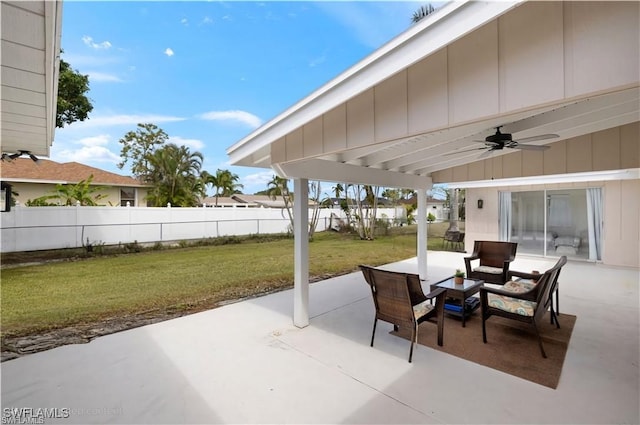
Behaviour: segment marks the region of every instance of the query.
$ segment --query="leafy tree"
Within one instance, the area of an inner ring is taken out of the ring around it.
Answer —
[[[42,196],[33,200],[28,200],[26,206],[53,206],[60,205],[71,206],[75,205],[79,202],[81,206],[98,206],[98,202],[108,195],[96,193],[106,188],[102,186],[92,186],[93,175],[90,175],[88,179],[82,180],[75,185],[65,184],[57,184],[52,194]],[[52,202],[48,202],[57,199],[58,203]]]
[[[405,199],[408,200],[413,198],[417,198],[417,194],[415,190],[411,189],[401,189],[400,192],[401,195],[401,199]]]
[[[146,199],[154,206],[165,206],[169,202],[172,206],[189,207],[197,206],[199,197],[204,194],[205,187],[200,176],[200,171],[203,159],[202,153],[192,152],[185,146],[178,146],[174,144],[168,144],[157,149],[147,157],[149,172],[147,179],[153,186]]]
[[[205,171],[203,172],[201,177],[205,185],[211,185],[214,189],[214,195],[216,199],[216,207],[218,204],[218,199],[220,196],[227,197],[239,192],[243,185],[238,183],[239,176],[227,170],[218,169],[215,175],[212,175]]]
[[[381,196],[391,201],[392,205],[396,206],[398,202],[401,197],[401,191],[397,189],[393,189],[387,188],[382,192]]]
[[[413,204],[404,204],[405,213],[407,220],[407,224],[414,224],[415,220],[415,218],[414,214],[417,209],[417,202]]]
[[[60,58],[56,119],[56,127],[63,128],[65,124],[70,124],[76,121],[83,121],[87,118],[89,113],[93,110],[93,106],[86,93],[89,89],[89,80],[88,75],[82,75],[77,71],[72,69],[70,64]]]
[[[151,158],[157,148],[163,145],[168,140],[168,136],[162,129],[151,123],[139,124],[136,131],[129,131],[119,142],[122,146],[120,155],[123,160],[117,165],[121,170],[129,161],[131,164],[131,171],[134,176],[144,182],[149,184],[153,170],[150,164]]]
[[[25,202],[25,205],[29,207],[51,206],[59,206],[59,204],[54,202],[49,202],[51,198],[49,197],[52,195],[46,195],[41,197],[33,199],[34,200],[30,199]]]
[[[416,23],[423,19],[427,16],[435,11],[435,9],[430,3],[420,7],[419,9],[414,12],[411,19],[413,23]]]

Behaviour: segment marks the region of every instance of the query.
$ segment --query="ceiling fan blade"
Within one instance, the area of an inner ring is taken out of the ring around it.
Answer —
[[[491,155],[491,153],[495,150],[493,149],[489,149],[479,155],[478,158],[485,158]]]
[[[529,145],[517,143],[512,146],[509,146],[512,148],[524,150],[531,150],[542,151],[547,149],[551,147],[547,145]]]
[[[489,148],[487,147],[484,147],[480,148],[474,148],[466,150],[459,151],[455,151],[443,154],[443,156],[447,156],[457,154],[470,152],[480,150],[484,150]]]
[[[533,136],[525,138],[514,140],[519,143],[522,142],[529,142],[541,140],[545,140],[550,139],[557,138],[560,136],[557,134],[543,134],[541,135]]]

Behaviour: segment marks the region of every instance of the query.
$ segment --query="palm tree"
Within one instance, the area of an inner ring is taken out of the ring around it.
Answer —
[[[151,172],[149,178],[153,188],[147,198],[156,206],[163,206],[167,204],[186,207],[197,206],[200,195],[204,194],[204,187],[199,180],[203,157],[200,152],[192,152],[185,146],[178,146],[174,144],[168,144],[156,150],[149,157],[149,163]]]
[[[420,7],[418,10],[413,13],[412,18],[412,23],[416,23],[435,11],[435,9],[430,3]]]
[[[341,183],[337,183],[336,186],[333,187],[335,197],[339,202],[339,200],[341,196],[344,191],[344,188],[342,184]]]
[[[275,200],[278,196],[282,197],[290,222],[291,229],[293,230],[294,226],[293,214],[292,213],[291,208],[293,204],[293,195],[290,191],[288,187],[288,180],[274,175],[271,181],[268,182],[267,187],[267,195],[271,198],[269,199]]]
[[[238,175],[232,173],[228,170],[224,170],[218,169],[215,175],[212,175],[206,172],[206,171],[202,173],[202,179],[206,185],[211,185],[214,189],[214,195],[216,199],[216,207],[218,204],[218,198],[221,196],[225,197],[230,196],[236,193],[240,193],[240,189],[244,188],[242,184],[237,183],[239,179]]]
[[[62,205],[71,206],[78,203],[83,206],[98,206],[97,202],[108,195],[102,194],[94,194],[97,192],[104,189],[104,187],[90,185],[94,176],[90,175],[86,180],[82,180],[74,185],[64,184],[56,184],[55,193],[51,195],[42,198],[54,199],[56,198],[62,200]]]

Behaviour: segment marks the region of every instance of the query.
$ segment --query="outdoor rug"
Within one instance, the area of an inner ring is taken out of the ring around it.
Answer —
[[[427,322],[420,324],[418,338],[419,344],[525,379],[553,389],[557,388],[570,338],[576,321],[576,315],[559,314],[560,329],[550,324],[549,315],[546,315],[540,324],[539,328],[547,358],[543,358],[540,352],[537,339],[532,326],[527,324],[494,316],[486,321],[487,343],[482,342],[482,323],[479,311],[466,320],[466,328],[462,327],[460,320],[445,314],[443,347],[437,346],[435,325]],[[391,333],[410,340],[410,331],[402,329]]]

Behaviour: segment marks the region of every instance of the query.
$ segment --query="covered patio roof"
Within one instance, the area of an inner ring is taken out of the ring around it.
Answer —
[[[547,144],[639,121],[640,113],[638,15],[638,4],[621,2],[452,2],[416,24],[378,50],[232,146],[227,151],[233,164],[254,167],[272,168],[282,177],[418,188],[429,187],[431,178],[440,183],[437,171],[478,161],[479,151],[459,152],[484,146],[473,140],[483,140],[501,126],[502,133],[511,133],[516,140],[551,133],[560,137],[527,144]],[[512,149],[493,152],[492,156],[505,155]]]
[[[4,1],[0,3],[1,28],[0,35],[1,51],[0,130],[0,149],[2,153],[14,153],[26,151],[38,156],[48,157],[53,140],[56,123],[56,110],[61,32],[62,2],[58,0],[38,1]]]
[[[450,2],[226,150],[233,165],[271,168],[281,177],[294,179],[295,199],[306,199],[308,179],[418,189],[418,214],[417,256],[419,277],[426,281],[426,191],[435,183],[457,181],[455,170],[470,163],[479,171],[477,180],[488,179],[484,161],[476,149],[498,127],[516,141],[550,133],[559,137],[537,139],[526,144],[548,144],[568,140],[576,150],[566,154],[573,157],[591,146],[591,137],[580,137],[640,122],[640,2],[484,2]],[[307,208],[294,204],[295,266],[294,323],[300,327],[308,325],[308,273]],[[509,154],[507,148],[490,153],[494,160],[507,153],[522,163],[537,163],[536,169],[525,175],[532,178],[550,173],[542,163],[555,160],[553,149]],[[599,148],[607,151],[611,141],[605,137]],[[629,151],[638,151],[634,134]],[[631,178],[638,177],[637,165],[632,165]],[[603,169],[589,163],[587,172]]]

